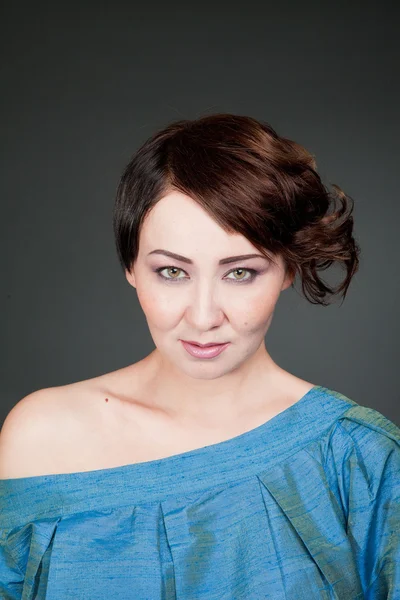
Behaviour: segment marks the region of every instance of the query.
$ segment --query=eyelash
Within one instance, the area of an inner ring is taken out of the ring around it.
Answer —
[[[187,272],[182,269],[174,266],[166,266],[155,269],[155,271],[159,277],[168,283],[178,281],[185,281],[185,278],[171,278],[161,275],[161,271],[168,269],[176,269],[185,273]],[[259,275],[259,271],[255,270],[256,269],[238,267],[238,268],[232,270],[227,273],[227,275],[233,272],[238,270],[242,270],[247,271],[251,273],[251,277],[247,279],[243,280],[237,280],[231,279],[235,283],[242,284],[251,282]]]

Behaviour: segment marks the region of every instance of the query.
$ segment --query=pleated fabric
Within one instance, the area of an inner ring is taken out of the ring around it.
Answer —
[[[357,599],[390,600],[400,599],[400,429],[378,411],[360,405],[337,391],[316,385],[296,403],[258,427],[223,442],[157,460],[92,471],[46,475],[0,480],[0,596],[2,600],[258,600],[262,599],[285,600]]]

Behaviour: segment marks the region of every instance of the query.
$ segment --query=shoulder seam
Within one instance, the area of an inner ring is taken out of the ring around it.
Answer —
[[[346,430],[341,421],[346,420],[351,421],[375,431],[391,439],[400,446],[400,430],[395,423],[391,421],[377,410],[372,408],[357,405],[350,408],[338,417],[338,423],[345,432]]]

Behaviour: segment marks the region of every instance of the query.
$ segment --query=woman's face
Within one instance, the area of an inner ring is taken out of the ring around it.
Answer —
[[[227,234],[193,199],[175,190],[162,198],[148,214],[141,231],[138,256],[131,273],[125,271],[128,282],[135,287],[154,342],[163,360],[192,377],[210,379],[221,376],[240,367],[245,361],[249,361],[264,344],[264,338],[272,320],[274,309],[281,291],[290,286],[292,279],[285,277],[283,262],[280,256],[278,267],[261,256],[258,251],[246,238],[239,234]],[[199,359],[190,355],[179,340],[196,341],[203,344],[231,342],[219,356],[212,359]],[[255,254],[260,256],[246,259],[239,259],[219,264],[223,260],[232,256]],[[162,254],[164,250],[185,257],[187,261]]]

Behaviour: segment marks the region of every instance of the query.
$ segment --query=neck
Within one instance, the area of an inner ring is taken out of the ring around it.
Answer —
[[[150,365],[150,371],[153,375],[148,388],[153,408],[163,411],[173,420],[181,422],[192,422],[199,426],[220,427],[222,422],[233,421],[252,411],[256,411],[268,401],[268,397],[276,397],[284,371],[274,362],[262,344],[251,359],[236,369],[217,378],[209,379],[195,379],[176,369],[174,365],[164,359],[157,349],[147,357]]]

